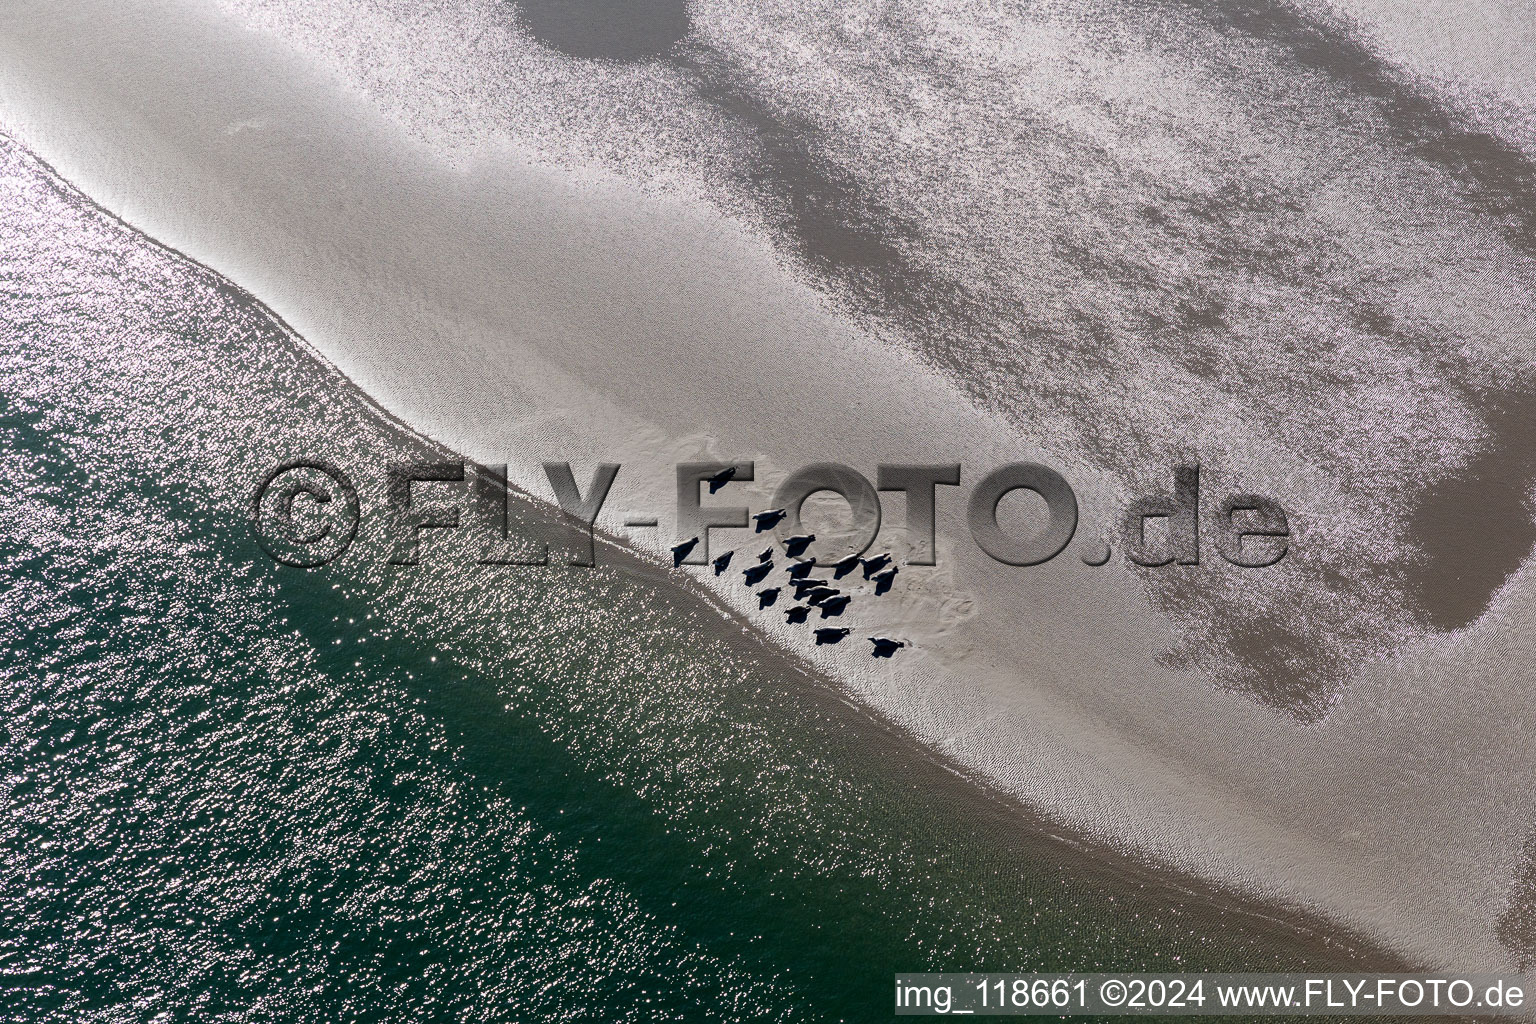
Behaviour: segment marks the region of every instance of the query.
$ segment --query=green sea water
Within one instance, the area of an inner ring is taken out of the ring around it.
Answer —
[[[598,569],[482,567],[447,543],[427,542],[420,567],[391,567],[380,516],[387,463],[452,456],[387,418],[249,295],[101,213],[11,142],[0,139],[0,954],[0,1021],[873,1020],[891,1016],[893,973],[920,970],[1267,970],[1392,965],[1377,953],[1267,918],[1260,908],[1176,882],[1060,838],[874,721],[682,587],[614,550],[599,550]],[[365,515],[357,544],[333,564],[310,571],[276,565],[251,539],[250,494],[266,470],[290,457],[326,458],[357,482]],[[520,502],[514,520],[558,539],[564,527]]]

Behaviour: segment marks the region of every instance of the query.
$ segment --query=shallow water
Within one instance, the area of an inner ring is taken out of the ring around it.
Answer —
[[[956,3],[695,3],[676,42],[594,62],[595,33],[541,31],[535,3],[453,0],[437,12],[400,17],[389,5],[229,0],[224,4],[329,66],[436,149],[506,138],[565,168],[598,167],[700,196],[762,234],[851,321],[937,366],[979,406],[1000,413],[1061,463],[1102,472],[1129,496],[1166,486],[1165,466],[1195,457],[1237,488],[1285,493],[1306,555],[1265,574],[1143,575],[1147,594],[1181,635],[1171,660],[1306,724],[1325,717],[1366,664],[1478,620],[1531,552],[1530,468],[1519,454],[1536,387],[1525,358],[1533,330],[1532,139],[1523,88],[1485,96],[1460,81],[1477,70],[1442,47],[1443,80],[1324,4],[1160,2]],[[1523,522],[1472,552],[1458,510],[1487,505]],[[1426,36],[1454,37],[1463,12],[1430,4],[1417,15]]]
[[[247,502],[260,475],[285,457],[325,457],[357,480],[365,510],[381,508],[384,464],[449,454],[392,423],[249,296],[106,217],[9,142],[0,142],[1,516],[0,701],[8,726],[0,742],[0,948],[4,1020],[150,1019],[162,1012],[231,1019],[483,1019],[656,1020],[883,1019],[891,973],[912,969],[1279,968],[1384,961],[1052,838],[840,701],[831,689],[620,552],[604,549],[600,569],[486,569],[429,541],[421,568],[391,568],[376,515],[342,559],[314,572],[276,567],[250,538]],[[534,507],[516,504],[516,520],[558,533]]]

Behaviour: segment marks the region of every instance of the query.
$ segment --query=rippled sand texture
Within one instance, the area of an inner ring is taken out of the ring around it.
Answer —
[[[1014,807],[992,800],[796,671],[765,644],[719,631],[716,611],[674,590],[659,571],[607,549],[604,569],[492,569],[433,544],[428,566],[392,569],[379,516],[385,462],[452,457],[391,421],[245,293],[105,216],[2,136],[0,143],[0,707],[8,726],[0,735],[0,1021],[177,1016],[234,1020],[865,1020],[887,1012],[892,971],[967,965],[1000,969],[1394,967],[1394,960],[1318,933],[1319,922],[1268,920],[1251,907],[1043,837]],[[268,465],[320,449],[357,480],[366,516],[356,549],[344,561],[314,573],[276,568],[249,537],[249,492]],[[515,499],[514,529],[571,541],[543,508]]]
[[[1532,166],[1515,141],[1495,137],[1352,39],[1347,23],[1306,17],[1280,4],[697,4],[685,36],[681,0],[635,5],[454,3],[411,17],[268,0],[235,5],[326,57],[431,142],[502,131],[553,156],[681,182],[761,224],[851,314],[924,354],[986,406],[1000,410],[1063,463],[1108,473],[1130,493],[1163,488],[1174,460],[1196,458],[1235,484],[1277,487],[1302,526],[1307,555],[1272,573],[1149,574],[1146,585],[1186,638],[1177,656],[1303,720],[1323,715],[1351,667],[1423,630],[1453,630],[1476,619],[1536,541],[1526,505],[1536,421],[1528,356],[1532,340]],[[571,10],[629,17],[677,30],[677,40],[590,29]],[[515,31],[515,17],[556,52],[542,51]],[[616,59],[599,66],[562,59],[559,52]]]
[[[1178,569],[1085,568],[1073,555],[1034,572],[1005,571],[979,556],[952,514],[939,524],[943,571],[919,577],[862,625],[902,628],[917,640],[910,658],[878,670],[836,652],[802,651],[865,703],[1080,833],[1334,917],[1427,962],[1492,964],[1530,956],[1527,836],[1536,813],[1530,502],[1536,434],[1529,102],[1510,51],[1476,65],[1457,48],[1417,48],[1407,14],[1361,26],[1330,10],[1258,4],[649,4],[606,7],[462,0],[427,5],[229,0],[213,8],[160,0],[134,12],[80,0],[75,23],[29,1],[1,13],[0,102],[18,135],[106,206],[252,290],[396,416],[476,457],[513,460],[529,488],[539,457],[624,460],[629,481],[664,480],[669,461],[704,454],[757,458],[777,472],[813,460],[963,459],[971,473],[1014,457],[1061,466],[1079,487],[1091,541],[1132,494],[1168,488],[1173,463],[1199,458],[1207,504],[1234,490],[1276,495],[1296,526],[1293,556],[1272,570]],[[654,515],[665,487],[624,499]],[[753,616],[763,633],[789,642],[781,625]]]
[[[677,1],[628,6],[679,37],[604,36],[561,9],[613,14],[609,4],[461,4],[403,22],[325,13],[318,5],[245,0],[241,10],[318,50],[427,139],[502,130],[565,162],[593,161],[695,190],[763,226],[796,264],[864,324],[917,350],[1067,463],[1107,472],[1131,493],[1166,486],[1166,465],[1196,457],[1219,474],[1287,496],[1306,554],[1269,573],[1148,574],[1147,587],[1184,636],[1173,657],[1304,721],[1323,716],[1353,667],[1422,634],[1457,629],[1478,618],[1536,541],[1529,505],[1536,451],[1532,372],[1533,176],[1527,71],[1506,56],[1536,20],[1516,8],[1411,14],[1358,5],[1409,68],[1391,64],[1359,41],[1371,24],[1278,4],[696,4],[685,35]],[[574,65],[557,52],[656,63]],[[557,54],[531,47],[506,21],[510,13]],[[1480,24],[1459,43],[1450,26],[1470,16]]]

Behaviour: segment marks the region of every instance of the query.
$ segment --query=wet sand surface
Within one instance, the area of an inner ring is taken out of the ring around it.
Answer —
[[[219,14],[150,5],[136,18],[80,3],[72,36],[23,4],[7,15],[0,117],[104,206],[249,288],[395,415],[476,459],[513,462],[514,481],[540,494],[539,458],[625,462],[613,518],[668,507],[671,462],[703,455],[761,460],[755,508],[785,471],[807,461],[963,461],[968,472],[1025,457],[1063,468],[1080,492],[1083,540],[1116,539],[1115,515],[1133,495],[1170,489],[1172,465],[1198,458],[1209,501],[1238,490],[1279,496],[1295,523],[1294,556],[1269,571],[1237,571],[1207,555],[1200,567],[1091,569],[1073,557],[1024,573],[977,554],[954,507],[940,516],[941,563],[858,623],[911,636],[914,656],[878,672],[755,615],[763,633],[844,681],[862,702],[1077,833],[1347,924],[1427,963],[1494,965],[1530,956],[1517,940],[1532,806],[1529,613],[1531,363],[1530,166],[1523,139],[1452,103],[1329,18],[1266,5],[1060,5],[983,15],[957,9],[700,5],[657,9],[655,37],[607,43],[533,5],[469,4],[414,19],[358,19],[324,5],[247,2]],[[634,541],[659,553],[667,530]]]
[[[869,1020],[889,1014],[889,976],[900,968],[1395,969],[1402,963],[1354,935],[1056,835],[1051,825],[878,720],[678,575],[604,537],[597,568],[485,566],[479,543],[424,542],[420,566],[392,566],[381,465],[456,458],[387,415],[241,289],[112,219],[1,137],[0,400],[3,617],[0,680],[7,815],[0,831],[4,1020],[111,1020],[133,1011],[244,1020],[450,1016],[479,1019]],[[321,570],[283,569],[257,548],[248,521],[252,482],[272,464],[320,449],[356,482],[364,517],[353,548]],[[568,552],[582,539],[546,505],[519,494],[508,503],[509,530]]]

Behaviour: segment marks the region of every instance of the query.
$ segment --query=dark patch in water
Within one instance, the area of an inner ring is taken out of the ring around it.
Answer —
[[[692,45],[679,54],[674,63],[697,77],[699,95],[732,119],[749,140],[746,164],[737,172],[737,185],[758,201],[778,240],[821,276],[830,279],[883,308],[905,289],[917,290],[919,272],[910,267],[897,242],[905,229],[890,212],[879,207],[849,174],[816,154],[823,137],[815,125],[771,109],[744,85],[739,71],[717,53]]]
[[[1457,183],[1460,198],[1471,210],[1494,219],[1510,246],[1536,256],[1536,166],[1516,147],[1464,121],[1456,112],[1419,89],[1352,35],[1351,24],[1316,24],[1300,12],[1267,2],[1206,5],[1172,0],[1216,24],[1287,48],[1301,66],[1317,69],[1355,93],[1376,102],[1381,118],[1413,156],[1444,169]],[[1429,487],[1413,512],[1409,534],[1424,554],[1424,560],[1408,567],[1409,596],[1431,626],[1444,630],[1463,628],[1484,613],[1492,596],[1536,545],[1536,530],[1527,496],[1536,473],[1536,396],[1510,393],[1476,404],[1486,415],[1493,439],[1460,474]],[[1394,326],[1384,321],[1375,328],[1391,334]]]
[[[1424,554],[1424,559],[1409,566],[1407,582],[1410,593],[1432,626],[1446,631],[1463,627],[1481,617],[1495,591],[1509,578],[1536,544],[1536,526],[1528,498],[1536,468],[1536,402],[1526,395],[1497,398],[1487,413],[1493,440],[1458,474],[1428,488],[1412,515],[1410,537]]]
[[[953,350],[945,336],[979,333],[998,324],[978,323],[965,287],[910,255],[924,246],[920,230],[883,206],[819,151],[830,143],[813,124],[787,115],[753,94],[747,77],[726,58],[703,45],[684,45],[671,60],[699,78],[699,95],[733,118],[747,138],[745,166],[735,175],[780,245],[835,291],[843,291],[867,312],[900,318],[926,340],[927,354],[946,365]],[[1274,45],[1300,70],[1321,72],[1337,89],[1358,100],[1407,157],[1444,170],[1455,182],[1454,204],[1494,219],[1510,245],[1536,255],[1536,168],[1520,151],[1460,117],[1374,55],[1344,23],[1318,21],[1262,0],[1212,6],[1192,0],[1166,0],[1156,6],[1123,8],[1125,23],[1146,26],[1152,7],[1175,12],[1229,35]],[[1424,557],[1407,568],[1401,615],[1449,631],[1479,618],[1492,596],[1536,543],[1525,494],[1536,475],[1536,397],[1512,392],[1500,399],[1474,403],[1487,418],[1493,439],[1463,472],[1430,488],[1410,511],[1408,531]],[[1227,654],[1205,668],[1256,698],[1307,721],[1324,715],[1349,660],[1293,623],[1214,614],[1222,594],[1155,582],[1164,609],[1219,644]],[[1202,350],[1195,338],[1227,328],[1220,294],[1188,301],[1177,309],[1180,347],[1171,355],[1198,377],[1217,378],[1220,349]],[[1134,280],[1138,269],[1088,250],[1068,256],[1088,273]],[[1223,222],[1233,209],[1267,212],[1266,203],[1234,193],[1209,209],[1209,220]],[[1364,580],[1344,578],[1322,563],[1308,569],[1359,595]],[[1359,620],[1338,626],[1363,633],[1349,638],[1357,650],[1382,642]],[[1391,338],[1400,333],[1388,317],[1364,327]],[[1264,271],[1286,279],[1287,262],[1271,254]],[[977,353],[966,353],[958,364],[963,374],[975,375]],[[1074,339],[1057,334],[1047,342],[1065,354]],[[1280,197],[1277,210],[1299,210],[1293,198]],[[1150,221],[1167,220],[1155,205],[1144,211]],[[1089,321],[1083,331],[1097,338],[1103,326]],[[1073,242],[1059,238],[1055,243],[1064,253]],[[1185,594],[1186,606],[1171,599],[1173,591]],[[1292,608],[1301,624],[1308,614]]]
[[[518,0],[522,24],[540,43],[573,57],[591,59],[638,60],[660,56],[688,34],[690,25],[686,0]]]
[[[1383,120],[1415,156],[1447,169],[1465,189],[1463,197],[1473,208],[1499,220],[1510,242],[1528,252],[1536,250],[1536,208],[1528,199],[1536,185],[1536,168],[1518,148],[1462,120],[1457,113],[1416,87],[1353,35],[1354,26],[1348,23],[1317,23],[1298,10],[1268,2],[1211,5],[1174,0],[1215,25],[1285,47],[1300,66],[1320,71],[1358,95],[1376,101]]]

